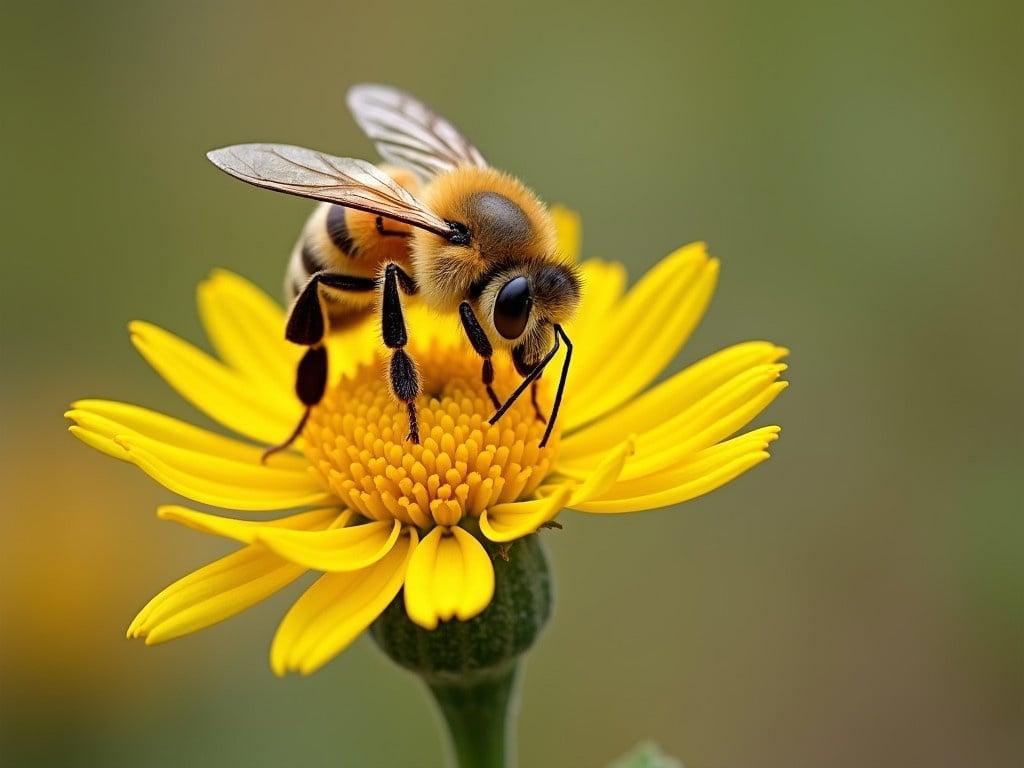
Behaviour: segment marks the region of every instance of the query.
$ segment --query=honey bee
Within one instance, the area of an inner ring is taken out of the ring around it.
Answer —
[[[324,397],[328,370],[325,334],[372,311],[379,311],[383,342],[390,351],[388,379],[392,395],[408,409],[408,441],[420,442],[416,403],[422,387],[416,367],[405,348],[408,340],[402,296],[417,296],[436,311],[458,314],[470,344],[481,359],[481,379],[496,410],[489,420],[494,424],[529,387],[537,418],[545,421],[536,401],[536,382],[564,342],[566,349],[559,381],[540,446],[547,444],[557,418],[572,354],[572,344],[563,327],[580,305],[581,283],[575,267],[557,253],[554,223],[544,203],[518,179],[488,166],[481,154],[454,126],[410,95],[383,85],[357,85],[348,92],[347,103],[357,123],[373,142],[386,164],[380,166],[289,145],[243,144],[213,150],[206,155],[222,171],[255,186],[321,201],[307,222],[294,249],[286,272],[285,289],[290,305],[284,336],[291,342],[308,347],[296,372],[296,393],[306,410],[289,438],[267,450],[265,456],[291,445],[301,432],[312,408]],[[522,381],[503,402],[495,392],[492,358],[497,348],[509,352]]]

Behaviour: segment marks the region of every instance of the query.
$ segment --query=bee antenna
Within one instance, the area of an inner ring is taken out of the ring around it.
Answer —
[[[571,341],[560,325],[556,324],[553,327],[556,335],[561,337],[567,347],[553,405],[544,434],[539,446],[544,447],[547,443],[557,418],[564,392],[572,354],[573,346]]]
[[[544,434],[539,444],[543,448],[548,442],[555,423],[563,396],[573,349],[571,341],[560,325],[556,324],[553,327],[555,334],[554,345],[532,371],[528,374],[500,408],[489,419],[489,424],[495,424],[525,390],[531,384],[539,377],[547,365],[554,357],[560,347],[560,339],[564,341],[567,349],[554,401]]]

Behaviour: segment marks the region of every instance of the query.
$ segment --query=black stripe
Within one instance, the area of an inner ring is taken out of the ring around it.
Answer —
[[[349,233],[346,221],[346,209],[340,206],[332,205],[327,212],[326,225],[327,233],[332,243],[341,251],[350,257],[354,257],[357,250]]]

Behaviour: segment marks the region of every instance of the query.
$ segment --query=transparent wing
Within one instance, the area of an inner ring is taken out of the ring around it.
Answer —
[[[410,170],[426,179],[460,166],[473,166],[486,167],[487,163],[479,151],[449,122],[408,94],[387,86],[365,84],[355,86],[348,92],[347,103],[357,123],[376,146],[380,154],[386,161]]]
[[[275,144],[243,144],[217,149],[206,153],[211,162],[226,173],[255,186],[370,212],[448,237],[452,228],[385,173],[371,164],[361,160],[336,157],[300,147]]]

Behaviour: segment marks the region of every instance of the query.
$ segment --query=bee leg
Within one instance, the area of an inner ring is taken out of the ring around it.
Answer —
[[[325,312],[320,289],[322,286],[343,292],[364,292],[376,290],[378,283],[374,278],[358,277],[323,271],[316,273],[310,278],[292,306],[286,325],[286,339],[294,343],[309,346],[321,343],[327,331]]]
[[[328,372],[328,360],[326,347],[321,344],[309,348],[301,359],[297,370],[295,391],[305,408],[302,416],[293,431],[284,441],[265,450],[261,459],[264,464],[270,456],[290,446],[300,435],[310,415],[312,407],[320,402],[326,388]]]
[[[483,359],[481,376],[490,400],[496,409],[501,407],[501,402],[493,389],[494,371],[492,361],[493,349],[491,344],[468,302],[464,301],[459,306],[460,316],[466,335],[477,354]]]
[[[286,440],[267,449],[262,456],[263,463],[273,454],[289,447],[300,435],[309,417],[312,407],[320,402],[326,389],[328,370],[327,349],[322,343],[327,330],[320,289],[321,285],[344,291],[368,291],[376,289],[377,281],[371,278],[356,277],[326,272],[318,272],[311,277],[293,305],[286,326],[286,339],[309,347],[299,363],[296,375],[295,392],[305,408],[303,414],[295,428]]]
[[[410,237],[410,233],[406,232],[391,230],[385,230],[383,222],[383,217],[377,215],[375,222],[377,232],[384,237],[403,237],[407,238]]]
[[[385,267],[381,305],[382,336],[385,344],[392,352],[389,370],[389,382],[394,397],[406,405],[409,423],[409,430],[406,439],[414,443],[419,443],[419,430],[416,399],[420,393],[419,375],[412,360],[404,348],[409,341],[399,293],[399,285],[406,294],[416,294],[417,287],[413,279],[396,264],[390,263]]]
[[[490,425],[496,423],[529,386],[536,382],[546,367],[554,357],[560,348],[560,340],[565,342],[566,352],[552,408],[550,417],[547,421],[545,432],[539,444],[543,448],[547,443],[553,430],[563,396],[573,350],[573,346],[570,339],[561,326],[555,324],[553,328],[555,333],[553,346],[545,355],[525,376],[523,380],[516,389],[489,420]],[[516,363],[517,370],[521,372],[520,365],[526,365],[525,361],[513,349],[513,359]]]

